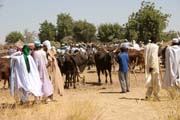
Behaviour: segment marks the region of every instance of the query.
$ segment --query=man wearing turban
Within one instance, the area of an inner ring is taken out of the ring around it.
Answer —
[[[51,49],[51,44],[49,40],[47,40],[43,42],[44,48],[45,52],[46,50],[49,65],[48,67],[48,71],[52,82],[53,82],[55,92],[62,96],[64,93],[64,83],[59,67],[56,59],[55,54],[52,48]]]
[[[37,67],[31,55],[29,55],[30,53],[30,49],[28,45],[24,45],[22,49],[22,53],[19,51],[11,55],[11,59],[14,61],[14,65],[12,65],[11,70],[12,68],[14,73],[11,74],[15,74],[12,79],[10,80],[14,82],[14,88],[10,88],[14,90],[13,92],[20,95],[20,98],[23,103],[28,102],[28,98],[29,94],[33,94],[36,98],[37,100],[41,95],[42,97],[42,83],[39,76]],[[12,94],[13,96],[14,94],[14,93]]]

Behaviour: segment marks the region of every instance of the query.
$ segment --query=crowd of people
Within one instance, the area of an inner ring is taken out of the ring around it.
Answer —
[[[154,96],[155,100],[160,100],[158,95],[161,88],[165,89],[169,92],[172,88],[179,89],[180,87],[180,42],[180,38],[174,38],[172,41],[172,45],[168,46],[167,46],[165,54],[165,67],[166,65],[164,76],[163,78],[161,71],[160,66],[159,60],[160,62],[159,55],[159,47],[157,43],[157,39],[155,37],[151,37],[151,39],[148,44],[144,46],[144,50],[145,68],[145,75],[146,85],[147,90],[145,94],[145,99],[150,99],[152,95]],[[118,56],[119,68],[119,79],[122,91],[122,93],[130,92],[129,91],[129,84],[128,75],[129,57],[127,53],[128,47],[126,40],[125,43],[121,45],[121,51]]]
[[[50,41],[46,40],[41,44],[40,40],[34,40],[34,48],[31,48],[31,46],[25,45],[21,49],[19,48],[15,51],[11,48],[9,49],[9,53],[11,57],[11,61],[10,65],[11,71],[11,78],[10,80],[11,84],[10,88],[12,96],[15,96],[17,102],[20,97],[20,102],[24,103],[28,102],[28,98],[31,94],[35,97],[35,101],[46,100],[44,101],[48,102],[53,100],[53,94],[56,93],[63,97],[64,91],[64,82],[57,62],[55,57],[56,51],[51,45]],[[157,40],[155,37],[151,37],[148,44],[147,43],[144,47],[145,71],[145,77],[147,90],[145,94],[145,99],[150,99],[153,94],[155,99],[159,101],[159,92],[161,88],[167,89],[168,90],[172,88],[179,88],[180,86],[180,38],[174,38],[172,41],[172,45],[167,46],[165,54],[165,63],[166,69],[163,78],[161,74],[159,59],[159,47],[157,44]],[[131,45],[126,41],[120,45],[120,52],[117,57],[119,65],[118,75],[122,93],[130,92],[130,83],[128,79],[129,63],[128,49],[131,49],[132,45],[139,50],[139,47],[135,41]],[[88,50],[90,51],[91,46],[87,51]]]
[[[37,102],[41,100],[45,100],[45,102],[48,102],[53,100],[53,93],[58,93],[61,97],[64,93],[64,82],[56,60],[54,51],[51,46],[50,41],[47,40],[42,43],[44,44],[41,44],[40,40],[35,40],[34,43],[35,48],[32,51],[28,45],[24,45],[23,48],[13,52],[11,52],[11,61],[10,65],[11,71],[11,80],[10,78],[11,84],[11,88],[10,88],[12,97],[13,96],[15,96],[17,102],[18,102],[20,97],[20,103],[27,103],[29,99],[27,98],[32,94],[35,98],[35,102]]]

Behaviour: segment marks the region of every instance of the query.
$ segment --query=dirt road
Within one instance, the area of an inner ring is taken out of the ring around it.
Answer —
[[[86,85],[79,84],[76,89],[71,88],[65,91],[65,95],[62,97],[55,95],[56,102],[54,102],[47,104],[40,104],[25,108],[22,106],[18,106],[14,109],[8,109],[10,108],[5,109],[1,108],[0,111],[0,120],[12,120],[10,119],[27,120],[33,119],[42,120],[40,119],[47,120],[54,120],[73,119],[67,116],[72,116],[77,114],[81,114],[78,116],[82,116],[86,114],[88,109],[91,113],[87,116],[94,116],[88,119],[114,120],[159,120],[163,116],[160,105],[165,104],[164,100],[163,102],[146,101],[142,100],[144,97],[146,90],[144,86],[144,73],[137,73],[137,82],[133,74],[130,75],[131,87],[130,92],[126,93],[120,93],[120,87],[118,79],[117,72],[113,72],[113,86],[109,83],[104,85],[104,76],[102,76],[102,81],[103,85],[97,85],[97,76],[94,68],[89,71],[86,70],[82,75],[84,75],[86,80]],[[9,94],[9,90],[0,90],[0,99],[1,107],[3,103],[10,104],[14,102],[13,98]],[[85,120],[86,118],[82,119],[80,120]],[[98,118],[95,116],[99,116]]]

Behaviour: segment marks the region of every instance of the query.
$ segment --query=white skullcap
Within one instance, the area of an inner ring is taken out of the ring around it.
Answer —
[[[49,51],[51,48],[51,44],[49,40],[45,40],[43,43],[43,45],[45,45]]]
[[[177,38],[173,38],[172,41],[172,43],[179,43],[179,39]]]
[[[178,37],[179,43],[180,41],[180,37]]]

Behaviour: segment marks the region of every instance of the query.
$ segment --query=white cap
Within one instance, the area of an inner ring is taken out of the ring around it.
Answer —
[[[179,39],[177,38],[173,38],[172,41],[172,43],[179,43]]]
[[[180,37],[178,37],[179,43],[180,41]]]

